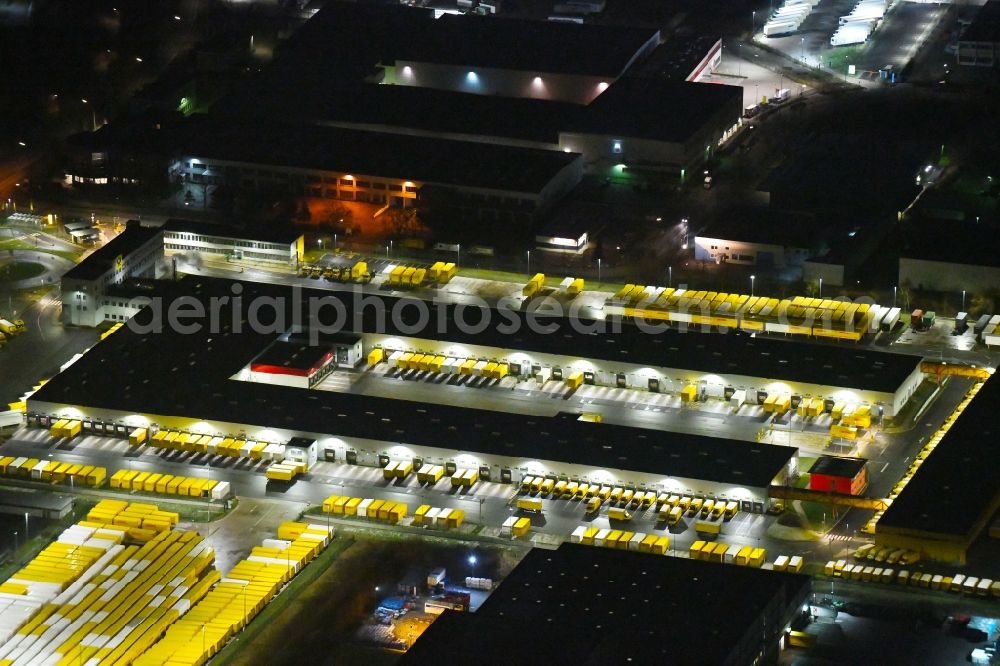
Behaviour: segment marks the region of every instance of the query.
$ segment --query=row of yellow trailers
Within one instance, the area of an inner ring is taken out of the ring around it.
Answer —
[[[41,460],[32,458],[4,456],[0,460],[0,476],[28,479],[53,483],[67,483],[78,484],[89,487],[99,487],[104,483],[107,477],[107,470],[103,467],[60,462],[53,460]]]
[[[175,512],[161,511],[155,504],[134,503],[118,500],[102,500],[87,513],[87,521],[125,528],[140,528],[157,532],[166,531],[177,525],[180,516]]]
[[[229,483],[211,479],[120,469],[112,475],[109,481],[111,488],[141,492],[183,496],[188,497],[210,497],[214,499],[223,499],[229,495]]]
[[[578,526],[571,535],[571,541],[585,545],[612,548],[665,555],[669,549],[669,537],[623,530],[603,529],[587,526]]]
[[[149,446],[154,448],[233,457],[244,457],[257,461],[276,458],[268,452],[268,446],[274,448],[269,442],[249,440],[236,438],[216,436],[170,430],[160,430],[149,439]],[[137,437],[134,445],[138,445],[147,439]],[[130,444],[134,440],[130,436]]]
[[[905,569],[899,570],[889,566],[881,567],[875,565],[851,564],[845,559],[828,561],[824,566],[824,574],[831,577],[838,577],[858,581],[888,584],[895,583],[904,586],[910,586],[985,597],[1000,598],[1000,582],[987,578],[981,578],[959,574],[952,576],[913,571]]]
[[[751,332],[776,332],[857,341],[863,337],[869,328],[874,312],[870,305],[827,299],[796,297],[789,299],[779,299],[721,292],[699,291],[627,284],[613,296],[609,303],[613,307],[621,307],[624,316],[671,321],[696,325],[741,329]]]
[[[402,370],[414,370],[426,372],[479,376],[500,380],[509,375],[509,365],[505,362],[472,358],[455,358],[437,354],[425,354],[420,352],[392,351],[387,358],[384,348],[375,348],[368,354],[368,363],[373,367],[386,360],[392,365]]]
[[[528,475],[521,479],[520,494],[529,494],[558,499],[578,500],[587,499],[595,502],[587,507],[590,514],[596,512],[605,501],[612,505],[631,507],[637,509],[655,506],[660,520],[677,522],[684,513],[693,516],[700,513],[703,517],[730,520],[739,512],[739,503],[734,500],[695,497],[663,492],[658,494],[650,490],[634,489],[541,477]]]
[[[303,523],[284,523],[278,527],[278,540],[265,540],[264,545],[254,548],[249,556],[235,565],[222,580],[216,579],[210,590],[162,634],[162,639],[135,659],[134,666],[201,666],[217,654],[227,642],[255,618],[292,578],[317,557],[330,542],[332,531],[323,526]]]
[[[332,495],[323,502],[323,511],[328,514],[342,516],[353,516],[375,520],[379,520],[395,524],[400,522],[406,517],[408,510],[408,504],[391,501]]]
[[[434,528],[459,528],[464,521],[465,514],[463,509],[436,508],[426,504],[418,507],[414,514],[413,525],[418,526]]]
[[[387,480],[405,480],[413,471],[413,464],[409,461],[391,459],[383,469],[383,478]],[[451,475],[451,486],[471,488],[479,479],[479,471],[475,468],[457,468]],[[436,483],[444,476],[445,468],[440,465],[427,464],[422,465],[417,472],[417,479],[419,483],[432,485]]]
[[[79,435],[82,430],[82,421],[74,419],[61,419],[50,425],[50,433],[53,438],[62,438],[71,439]]]
[[[220,577],[212,568],[213,552],[196,532],[161,531],[143,545],[128,545],[128,531],[113,526],[95,527],[89,519],[69,528],[27,567],[14,575],[10,582],[32,588],[35,581],[57,582],[62,590],[85,575],[89,578],[77,595],[58,601],[54,597],[17,630],[15,636],[0,647],[0,663],[132,663],[157,642],[170,625],[178,620],[186,609],[203,598]],[[93,545],[76,545],[72,543],[84,537]]]
[[[756,568],[761,568],[765,562],[766,550],[762,548],[710,541],[697,540],[689,547],[689,559],[721,563],[729,563]],[[796,562],[796,566],[801,569],[802,561],[800,557]],[[787,569],[787,556],[783,563]]]

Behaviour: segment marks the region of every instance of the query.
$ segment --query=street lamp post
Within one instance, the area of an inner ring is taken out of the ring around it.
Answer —
[[[668,287],[672,288],[672,266],[668,266]]]
[[[460,248],[461,248],[460,244],[456,244],[456,266],[460,265]]]
[[[601,265],[602,261],[601,258],[597,258],[598,268],[598,283],[602,282],[601,281]]]
[[[966,294],[966,290],[962,290],[962,304],[961,311],[964,312],[965,310]]]
[[[15,542],[15,557],[17,551],[19,547],[18,536],[19,532],[15,530],[13,534],[14,534]]]
[[[754,289],[755,275],[751,275],[750,277],[751,289],[751,297],[755,296],[754,295]]]
[[[527,262],[527,268],[526,272],[530,275],[530,250],[526,250]]]
[[[332,234],[334,238],[333,249],[335,250],[337,249],[338,237],[337,233]]]
[[[27,541],[29,537],[29,527],[28,529],[29,521],[29,513],[27,512],[26,511],[24,515],[25,519],[25,539],[27,543]]]
[[[821,276],[819,279],[819,298],[822,298],[822,293],[823,279]]]
[[[893,285],[893,308],[897,307],[896,306],[897,294],[897,286]]]
[[[752,40],[755,30],[755,11],[752,11],[751,30],[751,38]]]

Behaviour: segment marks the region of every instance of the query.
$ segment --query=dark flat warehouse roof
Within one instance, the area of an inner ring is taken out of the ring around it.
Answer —
[[[964,222],[953,222],[943,225],[938,222],[917,222],[908,228],[907,233],[902,235],[901,240],[903,246],[900,250],[900,258],[906,258],[969,265],[1000,267],[1000,231],[995,224],[977,224],[970,221]]]
[[[754,647],[764,639],[760,632],[781,630],[774,625],[807,596],[811,579],[802,575],[574,544],[565,544],[555,550],[532,549],[475,613],[445,612],[432,623],[400,661],[405,664],[437,663],[444,654],[453,663],[509,664],[514,654],[530,658],[531,663],[589,665],[620,664],[744,664],[740,646],[746,638]],[[765,610],[773,605],[775,615],[762,627]]]
[[[615,135],[619,138],[634,138],[683,143],[696,134],[711,119],[728,106],[733,111],[732,124],[736,123],[741,112],[743,92],[741,87],[706,83],[694,83],[653,78],[624,77],[616,82],[586,107],[586,112],[567,122],[563,131],[604,135]]]
[[[209,329],[187,334],[171,332],[139,334],[126,325],[41,388],[31,399],[86,407],[231,422],[399,442],[520,458],[548,460],[687,478],[748,487],[766,487],[796,453],[795,448],[604,424],[597,425],[558,417],[541,417],[324,391],[303,392],[276,385],[229,380],[279,336],[277,332],[252,332],[244,321],[243,332],[233,334],[229,304],[220,309],[223,328],[214,333]],[[188,277],[177,283],[165,283],[165,290],[202,298],[229,293],[230,281]],[[287,289],[254,283],[243,283],[243,302],[256,296],[288,293]],[[164,391],[164,385],[185,387],[184,391]],[[148,309],[136,321],[147,321]],[[309,296],[331,292],[305,292]]]
[[[822,245],[830,233],[827,227],[812,214],[799,212],[775,210],[771,208],[757,208],[740,206],[728,209],[717,216],[698,236],[733,241],[771,244],[792,248],[810,249]]]
[[[1000,379],[989,379],[876,524],[876,532],[885,528],[934,533],[950,536],[970,537],[978,522],[987,520],[986,512],[993,509],[1000,491],[1000,469],[995,463],[1000,431],[997,414],[1000,409]]]
[[[111,270],[116,260],[119,255],[126,256],[133,252],[160,233],[158,228],[129,225],[123,232],[68,271],[62,277],[78,280],[95,280]]]
[[[174,154],[255,164],[313,169],[415,181],[537,194],[562,170],[581,157],[575,153],[426,137],[301,124],[285,124],[254,120],[214,117],[192,117],[175,127]]]
[[[482,95],[414,86],[363,84],[339,90],[330,90],[322,102],[317,100],[317,93],[303,90],[304,103],[313,107],[313,116],[320,121],[364,124],[421,130],[431,132],[504,137],[553,144],[558,143],[559,129],[585,107],[558,101]]]
[[[199,235],[212,236],[220,238],[245,240],[290,245],[302,237],[302,233],[294,230],[271,227],[264,229],[240,229],[220,224],[173,218],[167,220],[163,226],[163,231],[184,232]]]
[[[989,0],[980,9],[970,25],[959,37],[960,41],[991,42],[1000,42],[1000,0]]]
[[[602,76],[612,78],[619,76],[647,43],[659,37],[656,29],[590,24],[580,24],[468,15],[458,16],[448,14],[432,22],[427,29],[393,45],[392,51],[397,60],[534,72]]]
[[[808,472],[811,474],[821,474],[831,476],[854,479],[865,467],[867,460],[862,458],[852,458],[823,455],[815,460]]]

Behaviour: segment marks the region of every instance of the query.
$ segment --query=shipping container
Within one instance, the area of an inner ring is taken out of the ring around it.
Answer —
[[[632,519],[632,515],[627,511],[625,509],[612,507],[608,511],[608,518],[611,520],[628,521]]]

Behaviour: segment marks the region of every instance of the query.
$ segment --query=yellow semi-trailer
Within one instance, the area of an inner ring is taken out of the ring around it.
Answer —
[[[406,270],[406,266],[395,266],[391,271],[389,277],[389,282],[390,286],[400,286],[402,282],[402,277]]]
[[[386,500],[378,507],[376,518],[384,521],[388,520],[391,513],[396,503],[392,501]],[[369,507],[369,511],[371,511],[373,507]]]
[[[395,478],[400,479],[405,479],[411,473],[413,469],[413,465],[411,461],[400,461],[397,465],[395,471]]]
[[[520,537],[525,536],[529,532],[531,524],[529,519],[522,517],[516,519],[511,527],[511,533],[513,537]]]
[[[393,524],[401,522],[407,516],[408,505],[401,503],[395,503],[389,512],[388,521]]]
[[[157,483],[162,476],[162,474],[151,474],[144,480],[142,490],[145,492],[155,492]]]
[[[431,506],[425,504],[421,505],[415,510],[413,523],[418,526],[424,524],[424,518],[427,513],[431,508]]]
[[[567,386],[571,389],[578,389],[582,384],[584,379],[583,372],[579,371],[575,371],[566,378],[565,382]]]
[[[328,513],[333,513],[333,509],[335,502],[341,498],[341,496],[332,495],[324,500],[322,507],[323,512]]]
[[[148,432],[146,428],[136,428],[129,434],[129,444],[132,446],[138,446],[142,444],[146,441]]]
[[[765,549],[761,548],[756,548],[752,550],[748,559],[748,566],[759,568],[763,566],[766,553]]]
[[[738,502],[733,500],[726,502],[724,516],[726,520],[731,520],[736,514],[738,512],[739,506]]]
[[[441,479],[444,474],[444,467],[440,465],[435,465],[429,473],[428,482],[431,485],[435,484]]]
[[[395,478],[395,472],[396,468],[399,464],[399,461],[390,460],[386,466],[382,470],[383,474],[383,478],[387,480]]]
[[[541,499],[527,498],[518,498],[516,501],[516,509],[540,513],[543,511],[543,503]]]
[[[667,518],[667,522],[669,526],[673,526],[679,523],[682,518],[683,514],[683,510],[679,506],[671,507],[669,514]]]
[[[628,521],[632,519],[632,515],[628,511],[623,508],[612,507],[608,509],[608,518],[611,520]]]
[[[121,487],[121,480],[123,476],[127,473],[127,470],[121,469],[116,472],[110,479],[110,487],[113,489],[117,489]]]
[[[714,521],[699,520],[695,522],[695,531],[699,534],[705,534],[718,535],[721,531],[721,523]]]
[[[63,429],[67,423],[67,419],[61,419],[52,424],[50,428],[50,436],[57,438],[63,438]]]
[[[446,523],[448,528],[459,528],[464,520],[464,510],[460,509],[453,509],[448,515]]]
[[[743,546],[736,555],[735,560],[735,564],[742,566],[748,566],[753,549],[753,548],[749,546]]]

